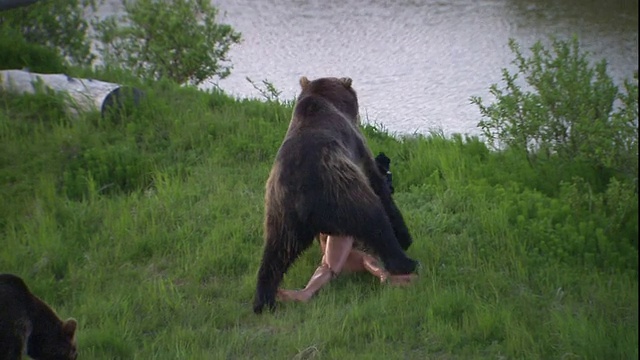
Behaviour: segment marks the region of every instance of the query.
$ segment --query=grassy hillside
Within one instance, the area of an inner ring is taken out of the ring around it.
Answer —
[[[283,304],[274,315],[255,316],[250,309],[261,252],[264,185],[271,163],[288,125],[292,105],[231,98],[219,92],[207,93],[162,82],[151,85],[138,84],[148,95],[140,108],[104,120],[96,113],[77,118],[66,116],[60,98],[47,94],[22,97],[0,93],[0,271],[18,274],[63,317],[72,316],[79,320],[78,342],[81,359],[472,359],[638,359],[637,193],[632,186],[614,180],[598,189],[573,178],[588,172],[552,163],[533,169],[520,154],[492,152],[477,138],[430,136],[395,138],[372,126],[364,129],[373,152],[384,151],[392,160],[397,201],[416,240],[408,252],[423,264],[417,284],[401,289],[382,286],[369,274],[342,276],[331,283],[309,304]],[[315,244],[286,275],[284,287],[303,287],[321,257]],[[132,82],[112,74],[101,76],[104,80]]]

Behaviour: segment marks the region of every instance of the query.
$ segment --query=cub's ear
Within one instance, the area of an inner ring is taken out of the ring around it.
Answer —
[[[347,88],[351,88],[352,83],[352,79],[348,77],[344,77],[339,79],[339,81]]]
[[[299,81],[300,85],[303,90],[310,84],[310,80],[305,76],[302,76]]]
[[[77,328],[77,322],[74,318],[70,318],[65,321],[63,321],[63,331],[69,338],[73,337]]]

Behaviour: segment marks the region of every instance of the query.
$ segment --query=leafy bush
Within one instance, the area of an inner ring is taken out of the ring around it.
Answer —
[[[214,76],[223,78],[229,75],[232,66],[228,63],[227,54],[232,44],[239,43],[241,39],[240,33],[235,32],[231,26],[215,23],[217,9],[207,0],[139,0],[130,2],[124,1],[124,16],[120,19],[112,16],[95,23],[98,39],[102,44],[101,51],[107,66],[120,66],[131,70],[138,76],[149,79],[168,78],[180,84],[189,83],[196,85]]]
[[[59,51],[61,55],[74,64],[89,65],[95,57],[91,54],[91,42],[87,34],[89,25],[85,18],[85,10],[95,6],[94,0],[57,0],[55,1],[39,1],[35,4],[0,12],[0,26],[7,26],[19,31],[27,42],[42,45]]]
[[[638,198],[632,186],[613,179],[603,193],[594,193],[586,182],[576,179],[571,183],[561,183],[561,195],[557,198],[550,198],[538,192],[525,190],[515,196],[516,187],[502,193],[509,204],[507,211],[511,224],[517,235],[523,242],[534,262],[548,263],[558,261],[571,265],[580,265],[618,271],[633,271],[637,277],[638,265]]]
[[[518,69],[512,74],[506,69],[502,70],[503,89],[494,84],[490,87],[490,93],[496,98],[496,102],[486,106],[480,97],[472,97],[471,102],[478,105],[483,119],[478,125],[493,148],[510,148],[525,151],[532,165],[553,157],[559,158],[565,163],[583,163],[606,178],[609,174],[626,176],[637,181],[638,163],[638,86],[637,75],[633,81],[626,80],[621,91],[606,72],[606,61],[601,61],[591,66],[586,53],[580,51],[578,41],[575,37],[570,41],[553,39],[550,51],[539,41],[530,48],[532,54],[528,58],[524,56],[515,40],[511,39],[509,45],[515,56],[513,63]],[[522,87],[521,80],[527,82]]]
[[[0,27],[0,69],[17,69],[28,68],[30,71],[42,73],[61,73],[66,71],[65,61],[60,56],[56,50],[42,45],[28,43],[19,31],[11,28],[6,24]]]

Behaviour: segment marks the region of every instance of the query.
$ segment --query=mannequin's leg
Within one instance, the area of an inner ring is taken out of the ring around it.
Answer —
[[[321,264],[316,270],[303,290],[288,290],[282,289],[278,290],[278,297],[284,301],[297,301],[306,302],[319,290],[334,277],[338,275],[342,270],[352,248],[353,242],[353,238],[344,236],[328,236],[324,253]]]

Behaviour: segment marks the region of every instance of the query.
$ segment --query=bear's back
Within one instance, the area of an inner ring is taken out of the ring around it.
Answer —
[[[31,295],[25,283],[19,277],[9,274],[0,274],[0,349],[5,354],[0,354],[0,359],[20,359],[28,337],[32,327],[30,317],[30,312],[32,301]]]
[[[32,304],[32,296],[26,285],[22,279],[12,274],[0,274],[0,324],[5,317],[6,319],[5,313],[7,315],[19,312],[27,312]]]

